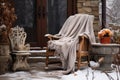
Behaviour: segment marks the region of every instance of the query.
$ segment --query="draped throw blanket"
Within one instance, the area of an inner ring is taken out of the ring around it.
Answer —
[[[95,38],[93,28],[93,23],[94,17],[93,15],[83,14],[76,14],[74,15],[73,15],[68,18],[59,32],[56,36],[58,36],[61,38],[58,40],[52,40],[48,41],[48,48],[51,49],[55,49],[55,51],[59,56],[60,54],[60,58],[62,62],[62,66],[65,70],[64,72],[65,74],[70,72],[74,71],[75,67],[76,55],[77,45],[79,42],[79,36],[86,35],[87,35],[91,43],[95,43]]]

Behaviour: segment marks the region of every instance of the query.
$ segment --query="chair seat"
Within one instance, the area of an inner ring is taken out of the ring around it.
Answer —
[[[31,53],[27,52],[14,52],[11,54],[18,55],[31,55]]]

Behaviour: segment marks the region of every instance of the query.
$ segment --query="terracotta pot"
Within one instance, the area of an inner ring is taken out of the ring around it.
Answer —
[[[103,37],[100,39],[100,43],[104,44],[108,44],[111,43],[111,37]]]

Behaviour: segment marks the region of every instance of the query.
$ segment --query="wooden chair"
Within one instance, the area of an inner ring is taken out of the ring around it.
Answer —
[[[25,31],[24,32],[24,28],[17,26],[18,27],[11,28],[10,31],[9,35],[10,43],[11,47],[10,45],[11,49],[11,53],[13,60],[13,71],[20,70],[28,70],[30,68],[28,62],[27,64],[27,59],[30,54],[29,52],[30,48],[30,44],[25,44],[25,42],[27,35]]]
[[[77,14],[69,17],[68,19],[66,20],[65,24],[63,26],[60,31],[57,35],[51,35],[49,34],[49,35],[46,35],[47,38],[49,38],[49,42],[48,42],[48,48],[46,53],[46,70],[48,68],[48,65],[50,61],[49,59],[50,56],[54,56],[55,55],[55,50],[54,50],[54,47],[56,49],[56,52],[58,52],[60,56],[61,55],[62,56],[61,59],[63,58],[64,59],[62,63],[63,63],[63,65],[62,66],[65,67],[66,70],[66,67],[65,66],[67,66],[67,69],[71,68],[71,71],[75,71],[73,69],[74,68],[74,62],[75,62],[75,59],[76,59],[76,61],[78,66],[78,69],[80,69],[80,66],[83,66],[83,64],[85,65],[85,64],[88,64],[89,63],[90,57],[89,57],[89,45],[90,43],[94,43],[95,42],[94,32],[93,32],[93,27],[92,24],[93,24],[93,18],[94,18],[93,15],[86,15],[86,14]],[[82,59],[83,60],[83,57],[86,57],[87,59],[86,61],[87,63],[83,63]],[[78,45],[78,48],[76,49],[76,47]],[[74,55],[74,53],[77,53]],[[66,64],[64,64],[64,61]],[[61,52],[62,54],[60,54]],[[68,65],[66,65],[68,63]],[[67,49],[67,50],[64,50]],[[61,40],[63,40],[61,41]],[[91,40],[89,41],[89,40]],[[59,42],[57,43],[57,42]],[[75,46],[73,47],[73,46]],[[53,49],[52,48],[53,47]],[[64,49],[64,48],[66,48]],[[77,50],[75,51],[75,50]],[[66,57],[68,57],[66,58]],[[72,58],[74,58],[72,59]],[[71,66],[71,65],[73,65]],[[62,43],[63,43],[63,44]],[[66,52],[65,51],[66,51]],[[77,57],[76,56],[77,56]],[[76,58],[75,58],[76,57]],[[69,62],[69,63],[68,62]]]
[[[89,51],[89,44],[90,46],[89,38],[85,35],[81,36],[79,38],[79,42],[78,46],[79,44],[78,49],[76,52],[77,58],[76,56],[77,69],[80,69],[81,66],[84,66],[89,65],[90,58]],[[49,62],[50,62],[49,58],[50,56],[54,56],[55,54],[55,50],[53,49],[47,49],[46,52],[47,50],[46,55],[46,65],[45,69],[48,69]],[[59,39],[59,37],[55,37],[55,36],[50,35],[47,37],[51,40],[55,40]]]

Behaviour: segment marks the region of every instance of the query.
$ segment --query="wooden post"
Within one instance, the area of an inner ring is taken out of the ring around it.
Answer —
[[[102,2],[102,28],[105,28],[106,26],[106,0],[101,0]]]

